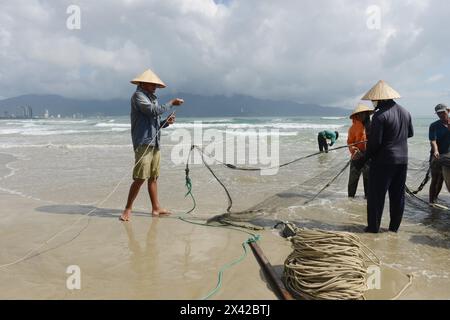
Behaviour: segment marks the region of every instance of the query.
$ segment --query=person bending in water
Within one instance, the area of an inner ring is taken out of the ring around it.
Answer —
[[[324,152],[328,153],[328,146],[330,146],[330,147],[334,145],[339,136],[339,134],[336,130],[335,132],[326,130],[318,133],[318,143],[320,152]],[[332,142],[328,145],[327,140],[328,139]]]
[[[175,119],[174,115],[169,116],[166,120],[161,123],[160,116],[174,106],[180,106],[184,101],[181,99],[174,99],[167,104],[159,106],[157,98],[154,94],[157,88],[165,88],[166,86],[160,79],[160,78],[149,69],[139,76],[130,82],[138,86],[131,99],[131,130],[133,146],[135,154],[135,164],[133,172],[133,182],[130,188],[126,206],[120,218],[123,221],[129,221],[132,210],[133,203],[137,196],[142,185],[148,179],[148,190],[152,206],[152,216],[156,217],[169,214],[171,213],[161,207],[158,198],[157,187],[157,180],[159,176],[160,164],[160,129],[168,126],[174,123]]]

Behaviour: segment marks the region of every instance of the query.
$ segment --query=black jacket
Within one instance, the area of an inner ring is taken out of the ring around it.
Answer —
[[[371,164],[408,164],[408,148],[407,139],[414,135],[410,113],[392,100],[385,101],[381,101],[374,114],[371,125],[367,149],[367,158],[372,160]]]

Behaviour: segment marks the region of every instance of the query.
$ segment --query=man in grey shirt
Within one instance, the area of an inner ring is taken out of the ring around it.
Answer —
[[[131,99],[131,131],[133,146],[135,154],[135,165],[133,171],[133,182],[130,188],[126,206],[120,218],[123,221],[129,221],[132,210],[133,203],[136,198],[143,183],[148,179],[148,190],[152,206],[152,216],[156,217],[163,215],[170,214],[170,212],[162,208],[159,202],[157,190],[157,180],[159,176],[160,162],[160,130],[174,123],[175,119],[173,112],[165,121],[161,122],[160,116],[165,112],[171,109],[175,106],[180,106],[184,101],[181,99],[174,99],[168,103],[163,105],[159,105],[157,98],[154,94],[157,88],[165,88],[166,86],[157,75],[150,70],[148,70],[130,82],[138,86]]]

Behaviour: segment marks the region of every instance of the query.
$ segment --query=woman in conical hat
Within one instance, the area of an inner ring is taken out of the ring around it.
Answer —
[[[413,130],[411,116],[407,110],[399,105],[393,100],[402,96],[385,82],[381,80],[361,99],[373,101],[376,110],[373,116],[367,145],[366,158],[371,160],[369,174],[369,187],[367,209],[368,223],[367,232],[375,233],[379,232],[385,200],[386,192],[389,192],[390,204],[390,221],[389,230],[397,233],[402,220],[405,203],[405,187],[408,159],[408,138],[413,137]]]
[[[157,88],[166,88],[165,84],[152,70],[148,69],[143,73],[132,80],[131,83],[137,85],[136,91],[131,98],[131,130],[133,146],[135,153],[135,164],[133,170],[133,182],[130,188],[126,206],[120,218],[123,221],[129,221],[131,215],[133,203],[138,194],[141,187],[146,180],[148,181],[148,189],[152,206],[152,216],[157,217],[171,213],[167,210],[162,208],[159,202],[157,188],[157,181],[159,176],[160,164],[160,138],[161,134],[160,130],[174,123],[175,117],[173,113],[163,121],[161,121],[161,115],[175,106],[180,106],[184,101],[181,99],[174,99],[163,105],[159,105],[155,92]]]
[[[350,172],[348,186],[348,197],[353,198],[355,197],[360,177],[363,173],[364,191],[365,197],[367,197],[368,185],[368,178],[369,168],[367,164],[363,165],[360,169],[357,164],[358,161],[364,161],[364,154],[366,150],[367,131],[366,129],[370,124],[370,114],[373,114],[373,109],[363,104],[358,104],[358,105],[349,117],[352,119],[352,125],[349,129],[348,134],[347,145],[349,145],[349,149],[351,156]],[[355,145],[354,144],[359,142],[363,142]]]

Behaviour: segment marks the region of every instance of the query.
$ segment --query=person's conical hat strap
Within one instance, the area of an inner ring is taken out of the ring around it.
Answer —
[[[374,101],[385,100],[396,99],[401,98],[401,95],[395,90],[382,80],[380,80],[370,91],[366,93],[366,95],[361,99],[364,100],[369,100]]]
[[[140,83],[151,83],[156,85],[160,88],[165,88],[166,86],[165,84],[152,70],[148,69],[143,73],[132,80],[131,79],[131,83],[137,85]]]

